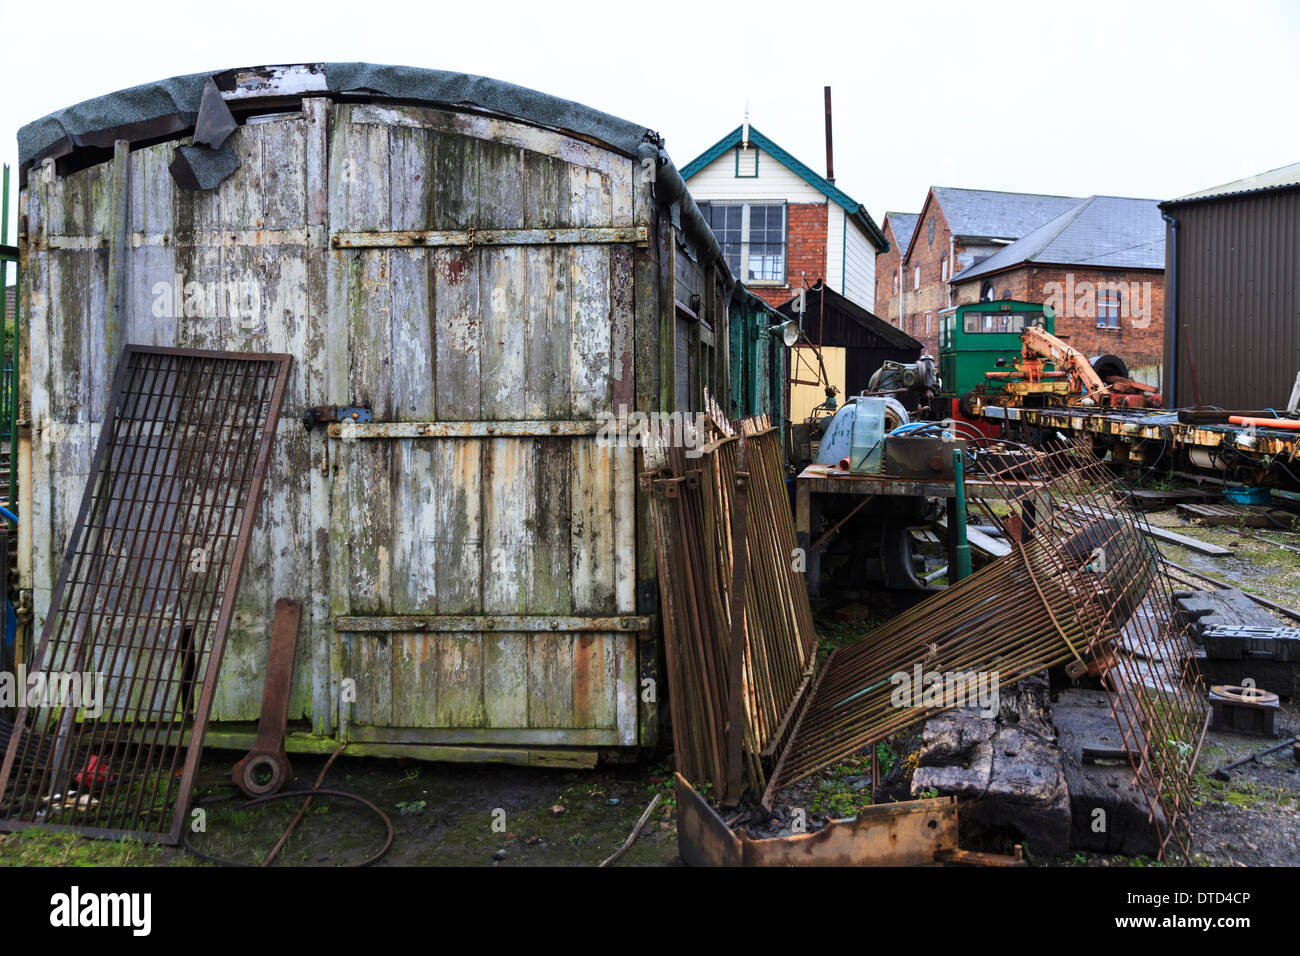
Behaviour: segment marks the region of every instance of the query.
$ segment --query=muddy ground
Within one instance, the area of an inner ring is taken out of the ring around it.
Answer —
[[[618,861],[618,865],[674,864],[677,854],[670,772],[661,766],[568,771],[521,768],[411,763],[403,767],[393,760],[343,758],[333,765],[321,786],[354,792],[382,808],[393,822],[393,845],[378,865],[596,865],[621,846],[656,793],[664,797],[632,847]],[[210,754],[199,784],[207,790],[199,805],[211,811],[207,839],[195,836],[193,844],[212,855],[249,862],[263,858],[302,803],[296,799],[249,810],[236,810],[243,798],[228,786],[234,755]],[[312,807],[281,853],[282,864],[336,866],[360,862],[381,848],[384,826],[370,810],[343,800],[329,799]],[[323,765],[323,758],[295,758],[295,788],[310,788]]]
[[[531,866],[597,865],[621,846],[654,795],[662,802],[618,866],[679,866],[671,767],[660,757],[637,766],[612,766],[586,772],[343,758],[331,768],[322,786],[351,791],[375,803],[390,816],[395,834],[391,847],[378,865]],[[1270,744],[1268,740],[1210,731],[1194,779],[1193,866],[1300,865],[1300,768],[1287,750],[1234,773],[1229,783],[1214,779],[1214,769]],[[1198,528],[1169,511],[1149,515],[1152,523],[1235,549],[1232,557],[1210,558],[1162,544],[1169,559],[1293,607],[1300,607],[1300,554],[1277,547],[1280,542],[1300,548],[1300,535],[1276,531]],[[198,806],[207,812],[207,832],[194,836],[194,845],[210,855],[253,865],[264,858],[302,803],[297,798],[241,811],[242,798],[230,784],[230,769],[238,754],[209,750],[201,767]],[[382,846],[385,830],[378,818],[359,805],[336,799],[318,799],[281,852],[277,865],[341,866],[367,859]],[[79,864],[207,865],[186,851],[31,832],[0,837],[0,865]],[[802,783],[791,799],[802,803],[812,824],[852,814],[871,799],[869,758],[861,754]],[[1079,853],[1059,860],[1030,860],[1040,865],[1149,866],[1154,860]],[[828,613],[818,624],[826,644],[840,644],[870,630],[871,620],[845,626]],[[311,788],[326,758],[296,756],[293,789]],[[879,745],[882,769],[908,757],[909,739],[901,738]],[[1300,733],[1300,705],[1290,701],[1276,719],[1282,737]]]

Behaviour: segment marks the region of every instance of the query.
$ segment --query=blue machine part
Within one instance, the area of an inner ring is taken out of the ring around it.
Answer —
[[[822,465],[837,466],[839,462],[850,455],[853,427],[856,416],[856,407],[860,396],[849,396],[842,407],[836,412],[821,439],[814,464]],[[903,405],[894,398],[885,398],[886,406],[886,429],[891,430],[909,422],[908,413]]]

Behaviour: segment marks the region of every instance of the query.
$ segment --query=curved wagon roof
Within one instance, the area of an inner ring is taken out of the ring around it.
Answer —
[[[146,141],[178,137],[194,126],[206,81],[212,78],[231,109],[263,110],[312,95],[413,102],[504,116],[569,133],[633,157],[644,142],[660,147],[662,140],[654,131],[587,106],[510,83],[476,75],[411,67],[348,62],[247,67],[164,79],[96,97],[55,112],[22,127],[18,133],[20,168],[24,171],[47,158],[67,156],[81,149],[112,149],[115,139]]]

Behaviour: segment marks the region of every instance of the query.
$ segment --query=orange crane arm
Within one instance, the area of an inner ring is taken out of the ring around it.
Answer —
[[[1105,392],[1109,388],[1091,366],[1084,355],[1060,339],[1037,326],[1028,326],[1022,334],[1022,352],[1026,358],[1045,358],[1051,360],[1058,368],[1067,372],[1071,379],[1071,390],[1075,392],[1087,391],[1090,397]]]

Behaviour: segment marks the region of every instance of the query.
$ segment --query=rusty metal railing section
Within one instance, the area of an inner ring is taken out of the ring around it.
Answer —
[[[665,449],[660,467],[642,477],[651,494],[651,515],[657,551],[672,722],[678,770],[698,786],[709,788],[726,805],[734,805],[744,792],[762,794],[773,754],[785,745],[802,692],[807,688],[816,654],[816,640],[785,488],[785,471],[778,432],[763,416],[742,421],[739,430],[714,416],[717,437],[692,458],[680,448]]]
[[[1143,516],[1129,504],[1125,489],[1082,442],[1035,458],[993,456],[973,463],[980,477],[1004,486],[1007,507],[982,500],[975,503],[1012,540],[1014,551],[833,654],[819,674],[792,741],[774,771],[770,790],[782,788],[920,721],[957,706],[975,706],[981,687],[1005,688],[1030,675],[1064,663],[1071,678],[1098,678],[1109,695],[1138,786],[1147,798],[1150,822],[1160,830],[1162,855],[1172,838],[1186,856],[1190,779],[1206,728],[1207,704],[1188,641],[1174,616],[1171,585],[1159,554],[1144,533]]]
[[[291,362],[291,357],[127,346],[119,363],[87,485],[30,670],[44,678],[44,694],[27,694],[8,733],[0,779],[0,831],[38,827],[75,831],[84,835],[177,843],[183,834],[204,734]]]

